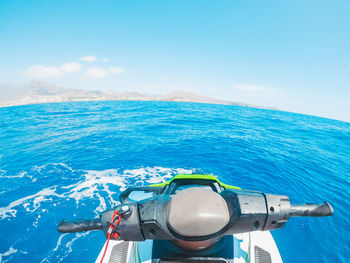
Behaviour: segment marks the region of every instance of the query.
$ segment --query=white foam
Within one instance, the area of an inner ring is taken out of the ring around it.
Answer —
[[[62,238],[68,234],[61,234],[63,235],[59,235],[61,236],[59,237],[57,242],[56,245],[56,246],[53,250],[53,251],[57,251],[58,248],[61,244]]]
[[[88,235],[89,233],[90,232],[86,232],[84,233],[76,233],[76,237],[73,238],[73,239],[66,243],[65,247],[69,249],[68,250],[65,255],[65,256],[60,258],[59,261],[60,262],[62,262],[65,257],[70,253],[72,252],[72,247],[75,241]]]
[[[35,194],[24,197],[14,201],[9,204],[8,206],[4,207],[0,207],[0,219],[4,219],[8,217],[16,217],[17,210],[12,208],[14,208],[21,205],[22,206],[28,211],[34,211],[40,207],[40,202],[48,200],[48,199],[44,197],[50,196],[63,197],[63,196],[58,194],[55,192],[56,188],[56,186],[51,187],[43,189]],[[29,209],[29,204],[25,201],[33,199],[33,209]]]
[[[128,175],[131,177],[136,177],[140,180],[137,182],[142,182],[142,184],[147,183],[151,184],[164,182],[173,177],[174,175],[179,174],[192,174],[194,170],[192,170],[180,168],[173,169],[175,168],[167,168],[157,166],[153,167],[148,167],[130,170],[125,170],[123,174]]]
[[[43,259],[40,263],[47,262],[61,262],[67,257],[69,253],[71,253],[73,249],[72,248],[73,245],[78,239],[86,237],[89,233],[90,232],[86,232],[84,233],[76,233],[75,236],[66,234],[62,234],[57,240],[55,248],[50,252],[48,256]],[[71,239],[70,240],[66,242],[64,246],[62,246],[63,241],[62,240],[66,237],[70,237]]]
[[[27,254],[27,252],[25,251],[23,251],[13,248],[13,246],[11,246],[8,251],[4,252],[5,253],[0,253],[0,262],[4,262],[3,263],[7,262],[11,260],[11,258],[7,259],[9,260],[4,260],[3,257],[7,257],[18,252],[22,253],[23,254]]]
[[[127,183],[130,185],[131,177],[135,183],[139,185],[159,183],[164,182],[171,178],[175,175],[181,173],[192,174],[193,170],[178,168],[167,168],[157,166],[153,167],[146,167],[134,169],[127,169],[121,172],[117,169],[95,170],[77,171],[84,173],[82,178],[79,182],[66,186],[60,186],[61,190],[67,189],[64,193],[60,194],[55,193],[58,186],[51,186],[40,191],[35,194],[24,197],[12,202],[7,207],[0,207],[0,218],[3,219],[9,217],[16,217],[17,210],[16,207],[22,206],[28,212],[33,212],[40,208],[41,204],[45,202],[51,202],[54,207],[53,197],[57,197],[61,199],[74,199],[78,209],[83,199],[90,199],[99,200],[99,205],[94,209],[95,214],[99,214],[109,208],[116,206],[119,202],[115,193],[115,186],[118,186],[120,191],[126,190]],[[42,173],[48,173],[47,168],[56,171],[62,167],[74,173],[74,170],[66,164],[62,163],[51,163],[45,165],[32,167],[32,170]],[[27,172],[22,172],[14,177],[21,177],[28,176]],[[7,171],[0,170],[3,175]],[[114,190],[109,189],[113,187]]]
[[[65,194],[68,199],[74,199],[78,208],[82,200],[87,198],[99,200],[99,204],[94,211],[97,214],[104,211],[110,207],[116,206],[120,202],[114,198],[116,198],[115,191],[110,189],[111,186],[119,186],[119,191],[124,191],[131,178],[135,180],[137,184],[148,184],[164,182],[171,178],[175,175],[181,173],[185,173],[189,174],[193,173],[193,170],[178,168],[167,168],[157,166],[153,167],[148,167],[133,169],[128,169],[121,171],[117,169],[95,170],[86,170],[84,176],[83,174],[84,179],[74,184],[68,186],[64,186],[61,188],[69,190]],[[102,194],[107,194],[107,197],[103,197]]]
[[[20,178],[27,177],[31,178],[32,177],[28,176],[27,172],[22,171],[15,175],[6,175],[7,172],[5,170],[1,170],[0,168],[0,174],[1,178]]]
[[[0,262],[7,262],[2,260],[4,256],[5,257],[8,256],[17,252],[19,250],[12,248],[14,247],[10,247],[10,249],[4,253],[0,253]]]
[[[65,189],[70,189],[67,193],[69,199],[74,199],[78,208],[81,200],[87,198],[92,198],[100,200],[100,204],[95,210],[95,212],[101,212],[107,209],[106,200],[101,196],[101,192],[107,193],[109,201],[108,203],[114,206],[118,204],[119,202],[113,198],[114,193],[109,189],[109,185],[118,186],[122,189],[124,189],[126,185],[126,180],[122,177],[118,173],[116,169],[107,169],[109,170],[95,171],[91,170],[85,171],[84,179],[78,183],[63,187]],[[100,190],[101,186],[103,188]]]
[[[35,171],[41,173],[42,170],[46,170],[47,168],[47,167],[51,166],[55,169],[53,170],[56,171],[62,167],[63,167],[73,172],[73,169],[68,165],[64,163],[47,163],[49,164],[39,165],[41,166],[36,166],[32,167],[32,169],[30,170]]]
[[[38,211],[38,215],[33,218],[32,227],[40,227],[39,220],[45,217],[45,213],[49,212],[51,208],[55,207],[68,200],[75,200],[77,210],[80,205],[86,205],[86,200],[93,200],[99,204],[93,210],[96,215],[119,204],[117,192],[125,190],[127,186],[136,185],[143,185],[166,182],[177,174],[191,174],[196,171],[191,169],[175,168],[167,168],[158,166],[124,170],[118,169],[94,170],[74,170],[66,164],[62,163],[51,163],[44,165],[34,167],[30,170],[40,173],[46,174],[63,170],[66,174],[77,173],[80,177],[75,179],[79,181],[67,186],[65,181],[67,177],[61,177],[62,186],[54,185],[43,189],[34,194],[19,198],[5,207],[0,207],[0,219],[12,217],[16,217],[17,212],[21,209],[28,212]],[[87,233],[81,233],[74,236],[70,235],[61,235],[58,239],[56,245],[52,249],[50,253],[42,262],[48,262],[52,261],[57,262],[63,261],[72,250],[72,246],[76,240],[86,237]],[[11,247],[7,252],[1,254],[2,257],[19,252]],[[15,176],[20,177],[29,176],[25,171]],[[0,176],[7,176],[5,170],[0,170]],[[71,213],[74,218],[76,210]],[[43,206],[44,202],[47,205]]]

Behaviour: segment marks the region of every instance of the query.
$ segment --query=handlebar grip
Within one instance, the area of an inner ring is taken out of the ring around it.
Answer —
[[[333,215],[333,209],[329,202],[325,202],[322,204],[309,204],[295,205],[291,205],[290,212],[290,216],[297,217],[318,217],[329,216]]]
[[[102,224],[100,218],[96,219],[83,219],[72,221],[65,220],[65,219],[61,221],[58,227],[58,232],[61,233],[71,233],[87,231],[96,230],[102,230]]]

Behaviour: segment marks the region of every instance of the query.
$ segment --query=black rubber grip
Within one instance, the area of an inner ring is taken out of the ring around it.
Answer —
[[[87,231],[96,230],[102,230],[102,224],[100,218],[96,219],[83,219],[72,221],[65,220],[65,219],[61,221],[58,227],[58,232],[61,233],[71,233]]]
[[[296,205],[292,205],[290,211],[290,216],[297,217],[304,217],[302,216],[309,217],[318,217],[329,216],[333,215],[333,209],[330,203],[326,202],[322,204],[310,204]]]

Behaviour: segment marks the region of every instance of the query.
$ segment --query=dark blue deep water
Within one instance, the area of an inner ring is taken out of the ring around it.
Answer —
[[[245,189],[288,195],[293,203],[330,201],[335,211],[334,216],[325,218],[292,218],[283,229],[272,231],[284,262],[349,262],[350,252],[350,123],[291,113],[234,106],[162,102],[79,102],[20,106],[0,109],[0,262],[88,262],[94,262],[105,240],[103,233],[99,232],[60,235],[55,229],[62,218],[75,218],[93,217],[117,204],[119,193],[128,185],[138,185],[165,181],[179,173],[206,173],[218,175],[223,182],[239,186]]]

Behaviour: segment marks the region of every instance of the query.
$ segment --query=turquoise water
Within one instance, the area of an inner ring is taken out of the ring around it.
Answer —
[[[293,203],[330,201],[335,211],[333,218],[292,218],[284,228],[272,232],[280,250],[284,262],[346,262],[350,253],[350,240],[348,220],[350,216],[349,198],[350,194],[350,123],[291,113],[234,106],[162,102],[78,102],[20,106],[0,109],[0,262],[94,262],[104,242],[104,235],[100,232],[61,235],[55,231],[61,218],[83,218],[95,217],[104,210],[118,203],[118,194],[129,185],[139,185],[166,181],[174,175],[180,173],[208,173],[218,175],[223,182],[239,186],[245,189],[288,195]]]

